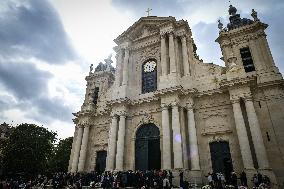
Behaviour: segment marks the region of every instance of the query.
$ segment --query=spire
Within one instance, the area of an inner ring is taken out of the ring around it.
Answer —
[[[229,30],[230,30],[241,27],[242,26],[252,24],[253,22],[252,20],[245,18],[241,18],[239,13],[238,15],[237,12],[237,8],[232,5],[230,5],[229,8],[228,12],[230,16],[229,18],[230,22],[230,23],[227,24],[228,31]]]

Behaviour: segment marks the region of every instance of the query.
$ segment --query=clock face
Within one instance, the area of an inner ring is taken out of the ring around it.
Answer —
[[[148,62],[144,64],[144,72],[153,72],[155,70],[156,66],[156,62],[152,61],[148,61]]]

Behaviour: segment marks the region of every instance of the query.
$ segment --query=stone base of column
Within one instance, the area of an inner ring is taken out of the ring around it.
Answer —
[[[185,172],[186,174],[186,181],[187,181],[193,184],[197,184],[198,186],[202,185],[203,181],[201,170],[189,170]]]
[[[271,182],[272,183],[274,183],[271,186],[272,189],[278,189],[277,184],[276,176],[275,176],[274,172],[270,169],[259,169],[257,170],[253,168],[251,169],[245,169],[244,171],[246,172],[248,188],[253,188],[254,186],[254,184],[252,180],[255,173],[256,175],[257,173],[257,171],[263,175],[264,175],[268,176]]]
[[[270,179],[271,183],[271,189],[278,189],[279,187],[278,188],[278,184],[274,171],[273,173],[272,169],[258,169],[259,172],[263,175],[269,176],[267,177]]]
[[[180,185],[180,176],[179,178],[180,171],[183,171],[183,175],[184,181],[186,181],[190,183],[191,184],[196,184],[198,186],[202,186],[202,183],[204,183],[201,170],[197,170],[179,169],[174,169],[172,170],[173,176],[173,186],[179,187]],[[204,177],[205,179],[207,178],[205,177]]]
[[[248,188],[253,188],[254,186],[252,179],[254,175],[255,173],[256,175],[256,170],[253,168],[249,169],[244,169],[245,173],[246,173],[247,179]]]
[[[171,170],[172,172],[173,177],[172,181],[173,187],[178,187],[179,189],[180,183],[180,179],[179,175],[180,171],[184,171],[181,169],[173,169]]]

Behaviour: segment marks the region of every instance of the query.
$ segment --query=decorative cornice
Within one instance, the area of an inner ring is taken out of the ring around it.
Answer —
[[[200,133],[204,136],[209,135],[216,135],[225,134],[232,133],[232,130],[230,129],[226,129],[226,130],[210,132],[206,131],[203,131]]]
[[[134,44],[131,48],[132,52],[133,51],[145,48],[151,46],[152,46],[159,43],[160,42],[160,38],[159,37],[156,37],[152,38],[147,38],[147,40],[145,40],[136,44]]]
[[[190,89],[185,89],[180,85],[172,87],[161,89],[160,89],[154,92],[155,95],[160,96],[161,96],[173,93],[177,93],[181,95],[193,94],[197,92],[198,91],[194,88]]]
[[[173,17],[141,17],[140,19],[131,26],[114,40],[114,42],[118,44],[128,39],[130,34],[135,31],[135,29],[139,27],[143,22],[146,23],[150,23],[154,25],[154,23],[157,27],[161,27],[163,23],[164,24],[170,22],[176,22],[175,18]]]
[[[154,101],[158,101],[159,99],[159,97],[153,96],[145,98],[144,98],[132,100],[131,103],[131,105],[142,104],[142,103],[146,103]]]
[[[224,93],[224,90],[218,88],[218,89],[207,90],[205,91],[198,91],[196,95],[197,97],[206,96],[210,96],[214,94],[219,94]]]
[[[109,108],[106,108],[100,111],[92,110],[91,111],[89,110],[85,110],[74,113],[72,113],[74,116],[78,118],[78,117],[85,116],[96,116],[94,117],[99,116],[103,116],[109,114],[110,112]]]
[[[129,98],[125,97],[126,98],[122,98],[111,100],[110,100],[106,102],[107,106],[111,106],[115,104],[132,104],[129,102],[131,102]]]
[[[152,102],[154,101],[158,101],[159,99],[159,97],[157,96],[152,96],[148,97],[137,99],[130,100],[129,98],[121,98],[113,100],[107,101],[106,104],[111,106],[115,104],[122,104],[135,105],[139,104]]]
[[[256,87],[259,88],[264,88],[274,86],[278,85],[276,86],[280,86],[284,87],[284,80],[282,79],[280,80],[275,80],[267,82],[262,83],[258,83]]]
[[[247,75],[246,77],[242,78],[236,78],[228,81],[227,79],[223,80],[221,80],[220,85],[221,89],[233,87],[243,85],[249,84],[250,85],[256,85],[256,76],[254,75]]]
[[[237,37],[242,36],[245,34],[255,33],[256,32],[260,32],[257,30],[263,30],[257,35],[261,34],[260,35],[266,34],[262,31],[265,30],[268,26],[268,25],[258,21],[252,24],[243,26],[232,30],[226,31],[224,31],[220,32],[219,36],[215,41],[221,44],[223,40],[230,39]],[[251,35],[246,35],[249,36]]]

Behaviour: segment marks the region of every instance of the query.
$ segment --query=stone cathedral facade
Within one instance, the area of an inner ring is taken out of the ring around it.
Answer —
[[[112,67],[110,57],[94,69],[91,65],[89,74],[86,78],[87,84],[85,99],[80,111],[74,114],[76,126],[70,159],[69,172],[85,172],[111,170],[138,170],[161,169],[173,170],[174,174],[178,170],[183,170],[187,179],[196,182],[204,182],[209,171],[221,172],[227,175],[232,171],[239,173],[245,169],[250,181],[252,175],[258,171],[269,176],[273,183],[282,183],[284,179],[284,84],[282,76],[275,64],[266,38],[265,29],[269,26],[259,20],[256,12],[252,10],[252,19],[241,18],[235,7],[230,6],[229,10],[230,18],[226,27],[219,21],[219,35],[216,40],[220,45],[225,66],[221,66],[203,62],[196,53],[197,48],[192,37],[191,29],[186,21],[182,20],[177,21],[174,17],[158,17],[152,16],[142,17],[114,40],[117,45],[114,49],[116,53],[116,69]]]

